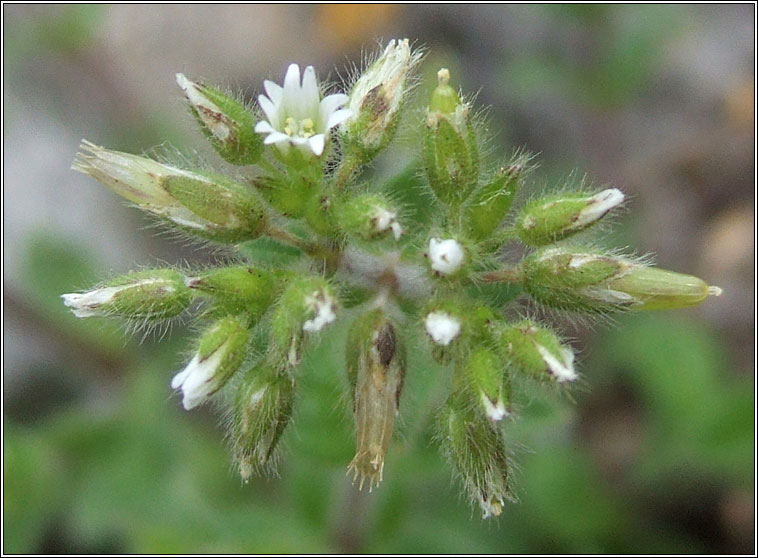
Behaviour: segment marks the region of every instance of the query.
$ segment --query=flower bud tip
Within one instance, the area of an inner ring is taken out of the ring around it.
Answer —
[[[708,290],[708,295],[720,297],[723,291],[720,287],[716,286],[709,286],[707,292]]]
[[[446,68],[441,68],[437,73],[439,85],[448,85],[450,80],[450,71]]]
[[[455,273],[460,268],[464,261],[464,252],[463,248],[459,242],[453,239],[441,240],[433,237],[429,242],[429,256],[432,270],[444,275],[449,275]]]
[[[459,335],[461,327],[460,322],[445,312],[431,312],[426,316],[425,323],[425,329],[435,343],[444,346],[450,345],[448,344]]]

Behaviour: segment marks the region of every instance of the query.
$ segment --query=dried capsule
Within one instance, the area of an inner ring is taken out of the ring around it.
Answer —
[[[353,410],[356,432],[356,454],[349,467],[354,474],[354,481],[360,476],[360,488],[368,478],[370,490],[382,480],[385,457],[392,438],[406,367],[406,351],[392,322],[380,308],[359,317],[351,329],[347,349],[347,368],[353,402]]]

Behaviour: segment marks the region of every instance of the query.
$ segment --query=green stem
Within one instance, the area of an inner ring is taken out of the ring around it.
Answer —
[[[524,281],[524,275],[522,270],[518,268],[508,268],[499,270],[482,273],[476,276],[476,280],[486,283],[519,283]]]
[[[339,168],[335,181],[335,190],[338,191],[343,188],[350,178],[355,170],[361,165],[361,159],[351,152],[348,152],[343,159]]]

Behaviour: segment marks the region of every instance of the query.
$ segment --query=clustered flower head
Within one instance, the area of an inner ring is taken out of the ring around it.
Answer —
[[[452,389],[436,411],[436,438],[468,497],[488,517],[500,515],[513,494],[506,419],[518,420],[512,405],[530,385],[564,391],[579,378],[573,349],[550,324],[529,317],[520,303],[524,298],[543,308],[591,317],[620,312],[693,306],[721,292],[695,277],[660,269],[636,258],[601,248],[592,232],[625,202],[620,189],[562,185],[552,194],[534,194],[521,205],[513,202],[527,186],[532,157],[521,150],[506,160],[490,160],[480,153],[485,128],[452,85],[450,72],[444,68],[423,114],[405,110],[421,54],[408,40],[391,41],[343,93],[324,95],[312,66],[289,65],[282,86],[266,80],[256,107],[217,88],[177,74],[177,83],[187,98],[189,110],[220,157],[239,168],[234,175],[117,152],[83,141],[72,168],[96,179],[169,228],[239,253],[232,263],[191,270],[166,267],[129,272],[84,292],[61,295],[76,317],[109,316],[150,328],[195,312],[199,332],[189,361],[169,381],[188,411],[213,400],[224,411],[232,455],[243,479],[273,468],[295,407],[302,362],[315,342],[349,316],[344,372],[328,369],[324,374],[342,374],[355,430],[356,452],[347,466],[359,487],[375,488],[388,473],[384,458],[392,451],[396,417],[410,403],[402,397],[406,375],[433,374]],[[423,174],[427,196],[402,196],[361,171],[390,145],[400,125],[417,134],[419,149],[413,175]],[[416,370],[408,360],[408,345],[427,349],[438,366],[436,370]],[[516,285],[524,296],[492,297],[484,286]],[[521,243],[521,261],[507,261],[507,243]],[[408,215],[431,215],[413,222]]]

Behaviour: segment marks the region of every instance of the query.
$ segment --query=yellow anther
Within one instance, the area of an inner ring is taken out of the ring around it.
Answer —
[[[284,127],[284,131],[287,135],[291,136],[295,133],[296,127],[296,122],[294,118],[293,117],[289,117],[285,119],[285,121],[286,126]]]

